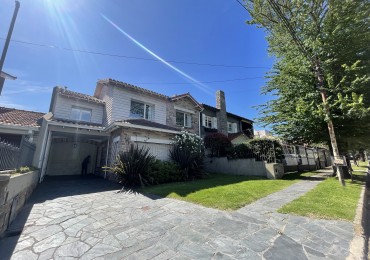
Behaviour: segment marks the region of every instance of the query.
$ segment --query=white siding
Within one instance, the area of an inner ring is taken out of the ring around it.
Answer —
[[[164,161],[168,161],[169,159],[169,150],[171,146],[167,144],[159,144],[147,142],[136,142],[139,148],[144,147],[142,146],[150,148],[150,153],[157,159]]]
[[[130,119],[130,111],[131,99],[154,105],[154,121],[162,124],[166,124],[166,101],[163,99],[143,94],[145,93],[136,93],[136,92],[115,87],[117,88],[113,88],[112,111],[111,121]]]
[[[52,111],[54,115],[54,117],[64,119],[70,119],[71,112],[72,106],[75,106],[83,108],[91,109],[92,113],[91,118],[91,122],[95,123],[102,124],[104,111],[104,105],[86,101],[68,98],[57,94],[56,97],[55,102],[54,111]]]

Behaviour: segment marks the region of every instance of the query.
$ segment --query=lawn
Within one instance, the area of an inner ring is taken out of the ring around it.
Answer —
[[[366,162],[359,161],[359,166],[357,166],[352,162],[354,161],[351,161],[351,165],[353,170],[356,171],[361,171],[366,172],[368,169],[368,161],[364,161]],[[360,175],[365,175],[365,173],[364,173]]]
[[[296,180],[271,180],[255,177],[218,174],[210,174],[207,178],[199,180],[187,182],[165,184],[147,187],[139,190],[139,192],[158,195],[158,196],[170,198],[174,198],[202,205],[208,207],[224,210],[235,210],[240,208],[272,193],[283,189],[296,182]]]
[[[363,176],[357,175],[354,182],[350,180],[346,180],[346,186],[342,187],[336,178],[329,178],[320,183],[312,190],[303,196],[295,200],[279,209],[278,212],[305,216],[317,218],[332,219],[339,219],[353,221],[356,209],[364,180]]]

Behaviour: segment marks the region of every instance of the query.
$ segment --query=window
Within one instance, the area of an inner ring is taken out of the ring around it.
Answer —
[[[130,117],[137,118],[142,118],[150,120],[153,120],[154,118],[154,106],[136,101],[132,100],[131,103],[130,113]]]
[[[192,121],[192,117],[191,114],[186,113],[178,111],[176,111],[176,125],[184,127],[186,127],[190,128],[192,126],[191,121]]]
[[[217,118],[215,117],[208,116],[204,114],[203,115],[203,119],[202,117],[203,122],[203,126],[207,128],[217,129]]]
[[[231,133],[237,133],[237,125],[236,123],[232,123],[228,122],[228,132]]]
[[[70,119],[78,121],[83,121],[90,122],[91,120],[91,116],[92,112],[91,109],[87,109],[79,107],[72,107]]]
[[[212,120],[213,122],[212,117],[206,116],[205,116],[205,125],[203,126],[210,128],[212,128]]]

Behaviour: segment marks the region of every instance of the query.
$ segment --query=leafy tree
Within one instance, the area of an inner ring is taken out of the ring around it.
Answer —
[[[276,59],[272,70],[267,76],[269,80],[267,85],[263,87],[263,93],[275,95],[276,99],[260,106],[261,117],[260,122],[266,125],[271,125],[274,131],[288,141],[299,143],[311,143],[328,142],[330,136],[334,153],[336,148],[334,130],[337,137],[339,149],[343,153],[355,147],[369,147],[368,132],[370,124],[370,43],[370,2],[362,0],[346,0],[340,1],[326,0],[248,0],[243,3],[251,16],[250,24],[254,24],[265,29],[269,46],[269,51]]]

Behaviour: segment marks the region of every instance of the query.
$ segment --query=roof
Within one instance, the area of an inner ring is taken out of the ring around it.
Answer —
[[[189,98],[192,100],[195,105],[201,109],[202,109],[202,105],[195,100],[189,92],[187,93],[186,93],[178,95],[173,96],[169,99],[172,101],[188,97]]]
[[[246,135],[242,132],[237,132],[239,133],[229,133],[228,136],[229,140],[231,141],[242,135]]]
[[[20,126],[39,127],[40,125],[40,121],[43,116],[45,113],[36,112],[32,111],[21,110],[13,108],[0,107],[0,124],[2,124]]]
[[[227,116],[234,117],[240,120],[245,120],[249,122],[253,123],[253,120],[248,119],[238,115],[228,112],[227,111]],[[202,104],[202,105],[204,108],[205,109],[211,110],[215,112],[217,112],[220,110],[217,108],[206,104]]]
[[[167,96],[153,91],[143,88],[127,83],[108,78],[109,79],[103,79],[98,81],[98,85],[100,83],[105,83],[116,86],[130,89],[142,92],[152,95],[162,98],[167,99],[169,99],[169,97]]]
[[[61,95],[72,98],[81,99],[86,101],[93,102],[100,104],[104,104],[105,102],[93,96],[76,92],[69,90],[65,89],[67,88],[57,86],[54,89],[55,92]]]
[[[175,131],[180,131],[180,129],[178,128],[169,126],[155,122],[149,120],[141,119],[129,119],[125,120],[119,120],[114,122],[120,122],[143,126],[148,127],[156,128],[161,129]]]
[[[63,123],[67,123],[72,124],[78,126],[96,127],[103,129],[105,128],[100,124],[91,122],[79,121],[67,119],[61,118],[57,118],[53,117],[48,120],[50,121]]]

